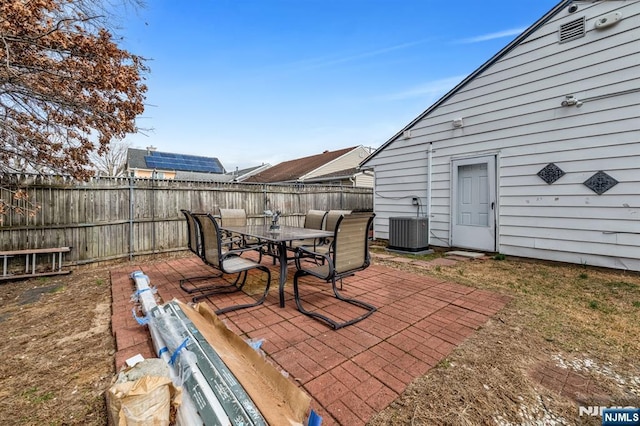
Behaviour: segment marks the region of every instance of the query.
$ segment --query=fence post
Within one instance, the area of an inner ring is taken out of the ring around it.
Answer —
[[[128,252],[130,262],[133,258],[133,235],[134,235],[133,231],[134,211],[134,187],[133,189],[134,181],[134,177],[129,175],[129,254]]]
[[[267,199],[267,184],[263,183],[262,185],[261,183],[263,195],[263,212],[269,210],[270,210],[270,201],[268,197]],[[268,222],[265,215],[263,220],[263,224],[269,223]]]
[[[157,175],[157,171],[154,169],[151,180],[151,209],[152,219],[151,223],[152,227],[152,253],[155,254],[156,250],[156,213],[155,208],[156,210],[155,195],[155,187]]]

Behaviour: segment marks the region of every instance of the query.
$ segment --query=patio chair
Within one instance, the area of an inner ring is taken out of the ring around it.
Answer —
[[[294,297],[298,310],[302,313],[325,322],[335,330],[359,322],[369,316],[378,309],[371,304],[352,298],[348,298],[340,294],[336,285],[337,281],[341,281],[341,288],[343,278],[353,275],[357,272],[366,269],[370,264],[370,257],[368,243],[369,230],[372,224],[374,213],[355,213],[342,216],[336,221],[333,240],[333,248],[329,253],[323,254],[311,251],[304,247],[299,247],[296,252],[296,270],[293,283]],[[312,276],[331,283],[333,293],[338,300],[366,309],[363,314],[353,319],[340,322],[316,311],[311,311],[303,307],[300,291],[300,278],[306,276]],[[316,257],[324,256],[325,262],[321,265],[316,265],[300,260],[309,256]]]
[[[309,210],[305,216],[305,221],[303,226],[308,229],[319,229],[317,230],[323,229],[327,212],[323,210],[315,210],[311,209],[313,210]]]
[[[305,219],[303,227],[307,229],[313,229],[320,230],[324,229],[327,212],[322,210],[309,210],[305,216]],[[304,246],[309,247],[315,248],[316,245],[320,243],[319,239],[305,239],[303,240],[296,240],[292,241],[290,245],[290,249],[295,251],[296,248]]]
[[[193,217],[191,211],[184,209],[180,209],[186,219],[188,234],[188,240],[187,245],[189,250],[195,254],[200,257],[201,252],[200,241],[200,232],[199,227],[197,223]]]
[[[192,212],[185,209],[180,209],[186,219],[188,234],[188,240],[187,245],[190,251],[202,259],[201,233],[199,224],[195,219]],[[232,286],[209,285],[203,286],[196,286],[194,282],[195,281],[207,280],[220,277],[221,273],[217,272],[217,273],[199,276],[184,278],[180,280],[180,288],[189,294],[217,289],[220,291],[225,291]]]
[[[227,209],[219,208],[219,218],[221,227],[230,226],[238,226],[236,227],[245,226],[248,224],[246,212],[244,209]],[[248,238],[244,236],[231,233],[223,233],[223,243],[242,249],[250,247],[254,248],[263,247],[262,242],[258,239],[252,238]],[[263,250],[259,250],[260,254],[259,262],[261,261]]]
[[[219,226],[214,217],[210,214],[193,214],[193,216],[200,227],[201,233],[202,260],[208,265],[220,271],[220,277],[237,274],[232,284],[220,287],[234,291],[240,291],[245,285],[248,273],[251,269],[258,269],[266,273],[266,283],[264,292],[261,296],[255,303],[235,305],[216,310],[216,314],[220,314],[245,308],[257,306],[263,303],[269,291],[271,278],[270,270],[256,261],[240,256],[244,252],[257,249],[253,247],[223,251],[222,234]],[[199,294],[191,299],[195,302],[210,295],[220,293],[220,289],[215,289],[211,291]]]
[[[219,208],[219,222],[221,226],[247,226],[247,218],[246,213],[244,209],[225,209]],[[236,235],[226,232],[225,231],[223,239],[232,244],[238,245],[238,247],[242,247],[244,243],[242,236]]]
[[[229,209],[219,208],[221,225],[226,226],[247,226],[247,217],[245,209]]]
[[[326,215],[324,225],[324,229],[328,231],[335,231],[336,226],[339,220],[345,215],[351,214],[352,210],[329,210]],[[320,254],[325,255],[329,254],[332,249],[333,236],[328,238],[325,238],[317,242],[314,246],[313,251]],[[319,259],[324,263],[324,256]]]
[[[329,210],[326,217],[325,224],[325,230],[330,231],[334,231],[341,216],[351,214],[352,210]]]

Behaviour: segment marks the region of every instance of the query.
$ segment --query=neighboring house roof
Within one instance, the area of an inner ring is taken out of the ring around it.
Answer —
[[[360,163],[360,167],[363,167],[380,152],[393,142],[403,135],[404,133],[450,98],[460,90],[517,46],[557,14],[565,8],[569,4],[575,0],[562,0],[553,8],[542,17],[486,62],[468,76],[416,118],[388,140],[375,151]]]
[[[177,171],[175,177],[176,180],[197,181],[222,182],[229,182],[233,181],[233,176],[228,174],[210,173],[197,172]]]
[[[298,180],[311,172],[330,162],[335,160],[359,147],[350,147],[334,151],[325,151],[321,154],[306,157],[292,160],[280,163],[246,179],[245,182],[275,183],[278,182],[294,182]]]
[[[145,169],[147,168],[146,163],[144,157],[147,153],[147,150],[129,148],[127,151],[127,169],[136,168]]]
[[[130,169],[142,169],[197,173],[220,174],[225,174],[224,168],[218,159],[214,157],[207,157],[174,153],[164,152],[148,149],[139,149],[129,148],[127,154],[127,167]]]
[[[307,181],[326,181],[346,179],[350,179],[359,174],[372,173],[369,171],[363,171],[358,168],[354,167],[349,169],[342,170],[319,176],[307,179]]]
[[[238,169],[232,172],[226,174],[231,176],[233,181],[240,182],[244,181],[251,176],[261,172],[271,167],[272,167],[269,163],[264,163],[261,165],[247,168],[239,170]]]

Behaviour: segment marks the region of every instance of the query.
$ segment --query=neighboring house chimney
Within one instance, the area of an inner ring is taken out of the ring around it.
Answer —
[[[147,151],[147,155],[150,155],[150,153],[156,151],[157,149],[157,148],[151,145],[147,147],[146,146]]]

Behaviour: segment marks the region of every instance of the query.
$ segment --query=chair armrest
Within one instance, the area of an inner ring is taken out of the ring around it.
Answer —
[[[268,245],[265,241],[264,243],[262,243],[246,247],[238,248],[239,249],[228,250],[227,252],[223,253],[221,260],[223,260],[228,257],[231,256],[240,256],[242,253],[250,251],[256,251]]]
[[[332,260],[328,254],[319,253],[308,249],[304,247],[297,247],[296,249],[294,258],[297,270],[304,269],[301,265],[300,259],[307,257],[311,257],[316,259],[321,258],[330,265],[330,270],[334,269],[333,268],[333,264]]]
[[[314,244],[314,249],[313,249],[318,255],[329,256],[334,252],[334,241],[332,237],[327,237],[322,240],[319,244],[315,245]]]
[[[332,237],[323,237],[315,239],[314,246],[314,250],[316,247],[320,247],[324,246],[329,245],[332,243]]]

